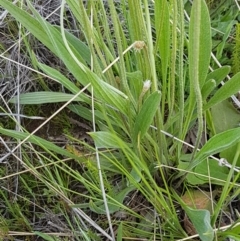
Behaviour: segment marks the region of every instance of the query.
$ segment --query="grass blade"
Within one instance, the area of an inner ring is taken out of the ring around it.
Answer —
[[[66,150],[56,145],[51,142],[47,141],[46,140],[34,135],[33,135],[28,138],[28,141],[41,147],[46,150],[55,152],[56,153],[69,157],[76,159],[77,158],[76,155],[72,154]],[[1,134],[9,136],[19,140],[23,140],[29,136],[29,133],[19,132],[18,131],[1,128],[0,127],[0,132]]]

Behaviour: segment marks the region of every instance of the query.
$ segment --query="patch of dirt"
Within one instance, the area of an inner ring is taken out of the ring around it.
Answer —
[[[82,119],[78,116],[67,109],[63,109],[60,113],[51,119],[34,134],[46,140],[53,141],[51,142],[66,144],[67,140],[66,134],[79,140],[87,142],[88,144],[92,144],[90,137],[87,133],[93,129],[90,126],[91,124]],[[41,105],[39,112],[41,116],[45,118],[43,121],[38,119],[34,120],[30,119],[26,119],[22,122],[24,127],[30,133],[34,131],[41,125],[45,122],[47,118],[48,118],[58,110],[60,106],[56,104]]]

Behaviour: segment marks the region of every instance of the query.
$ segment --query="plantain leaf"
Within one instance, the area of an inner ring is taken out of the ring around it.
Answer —
[[[224,66],[222,67],[221,67],[215,70],[207,75],[206,81],[212,79],[214,79],[216,82],[217,87],[223,79],[228,75],[231,69],[231,67],[229,66]]]
[[[187,170],[191,170],[200,163],[206,158],[212,155],[219,153],[236,144],[240,141],[240,128],[234,128],[221,133],[217,134],[210,139],[201,149],[197,154],[196,157],[192,163],[188,166]]]
[[[89,49],[87,45],[78,38],[72,34],[65,30],[65,35],[68,42],[79,54],[82,58],[80,60],[87,65],[91,65],[91,54]],[[60,33],[60,28],[59,26],[55,26],[58,30]]]
[[[140,111],[136,117],[136,122],[135,120],[133,136],[134,141],[137,141],[138,137],[139,134],[141,139],[146,133],[151,124],[152,124],[154,116],[156,112],[159,107],[160,103],[161,95],[159,91],[156,91],[149,96],[143,104],[142,109],[141,107]]]
[[[239,223],[239,219],[238,219],[235,224],[231,225],[231,227],[222,232],[221,232],[219,236],[221,236],[223,238],[229,238],[231,241],[231,239],[235,241],[240,241],[240,225],[238,225]]]
[[[184,209],[187,215],[191,221],[199,236],[202,241],[212,241],[214,237],[214,232],[212,226],[211,228],[210,219],[210,213],[208,210],[202,209],[198,209],[200,210],[193,209],[187,206],[185,206]]]
[[[118,148],[122,147],[123,142],[115,135],[109,132],[101,131],[97,131],[99,132],[90,132],[88,133],[93,139],[95,143],[96,147],[101,148]]]
[[[227,100],[225,100],[215,105],[211,108],[212,120],[213,123],[216,131],[216,133],[218,133],[234,128],[238,127],[240,122],[240,116],[239,112],[235,109],[232,103]],[[220,153],[220,157],[223,158],[227,159],[230,164],[233,160],[238,147],[237,143],[236,145],[233,146],[225,150]],[[237,162],[237,166],[240,166],[240,157],[239,157]]]
[[[199,82],[198,83],[201,89],[204,84],[207,74],[210,61],[211,51],[211,30],[210,19],[209,15],[208,8],[204,0],[194,0],[193,2],[190,21],[189,38],[189,70],[190,80]]]
[[[192,6],[189,27],[189,43],[188,47],[189,57],[189,70],[190,92],[188,102],[188,109],[187,114],[185,120],[183,131],[183,136],[185,136],[189,128],[195,108],[197,102],[197,116],[199,120],[198,125],[199,123],[198,129],[196,145],[197,146],[199,145],[200,137],[202,134],[203,127],[202,118],[202,107],[203,103],[201,90],[205,82],[207,74],[210,61],[211,51],[211,32],[210,19],[209,15],[208,8],[204,0],[194,0]]]
[[[214,95],[203,108],[205,110],[209,109],[211,107],[216,104],[221,102],[226,99],[238,92],[240,89],[240,72],[235,75],[222,86]]]
[[[58,92],[40,91],[38,92],[30,92],[32,93],[21,94],[19,99],[20,103],[24,105],[33,104],[41,104],[50,103],[65,102],[70,100],[75,95]],[[12,103],[17,103],[18,100],[17,97],[13,97],[10,101]],[[74,101],[83,101],[83,99],[79,96],[75,98]]]
[[[231,33],[233,28],[236,23],[239,23],[235,20],[232,20],[228,21],[220,22],[221,28],[221,30],[224,34],[222,38],[220,43],[217,46],[216,58],[219,59],[223,58],[223,53],[225,46],[226,48],[226,43],[231,35]],[[232,19],[235,19],[237,17],[238,13],[237,11],[235,15],[235,17],[233,13],[231,13],[232,17]]]
[[[224,185],[226,181],[228,176],[229,171],[228,167],[220,166],[216,160],[210,159],[207,163],[207,159],[204,159],[203,161],[198,164],[194,170],[194,173],[188,173],[186,177],[187,181],[192,185],[199,185],[209,183],[209,178],[211,179],[211,183],[214,184],[220,185]],[[180,161],[178,168],[185,170],[188,167],[189,163],[187,162]],[[204,175],[206,176],[201,176]]]
[[[189,218],[199,236],[202,241],[212,241],[214,237],[214,232],[212,226],[211,228],[210,219],[210,213],[208,210],[204,209],[197,209],[191,208],[192,204],[197,207],[199,204],[202,204],[202,200],[196,202],[197,201],[191,198],[189,198],[187,203],[185,203],[186,199],[184,201],[173,189],[173,194],[176,199],[181,205],[184,210]]]
[[[38,62],[38,65],[41,70],[49,76],[57,80],[67,89],[72,93],[75,94],[79,92],[79,88],[72,82],[63,75],[57,70],[46,65]]]
[[[214,79],[209,79],[211,80],[206,81],[201,91],[202,95],[203,102],[205,100],[206,100],[209,95],[213,90],[216,86],[216,83]]]
[[[138,99],[140,95],[142,90],[143,76],[141,71],[136,71],[134,72],[127,72],[126,75],[129,82],[129,84],[131,91],[133,94],[135,99]]]
[[[168,1],[164,0],[160,0],[155,2],[155,12],[154,17],[155,15],[155,24],[156,32],[157,36],[156,45],[158,48],[161,59],[161,63],[163,80],[166,81],[167,75],[167,71],[169,66],[170,46],[171,41],[170,40],[170,26],[169,5]]]
[[[216,133],[218,133],[234,128],[238,127],[240,122],[240,114],[229,100],[225,100],[215,105],[211,108],[212,120]]]

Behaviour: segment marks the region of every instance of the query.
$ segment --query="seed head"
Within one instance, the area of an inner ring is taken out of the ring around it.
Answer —
[[[135,41],[134,46],[133,45],[134,50],[138,52],[144,48],[145,46],[145,42],[143,41]]]

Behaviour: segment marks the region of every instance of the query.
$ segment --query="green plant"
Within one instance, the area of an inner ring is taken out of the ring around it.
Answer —
[[[235,39],[236,37],[235,44],[233,55],[233,72],[235,75],[238,71],[239,73],[239,66],[240,62],[239,64],[240,48],[240,25],[238,24],[236,24],[236,32]]]
[[[122,0],[118,9],[113,0],[108,1],[107,11],[103,1],[88,1],[87,6],[81,1],[68,0],[61,3],[60,26],[56,27],[44,20],[28,0],[28,12],[5,0],[0,0],[0,5],[6,9],[29,31],[63,62],[66,68],[74,77],[78,85],[71,81],[59,71],[37,60],[32,52],[31,57],[35,65],[50,78],[63,86],[67,93],[44,91],[20,94],[19,100],[22,105],[64,102],[61,108],[48,118],[44,124],[66,107],[81,117],[93,123],[93,131],[89,133],[94,141],[95,147],[87,147],[95,153],[86,157],[62,148],[48,141],[34,135],[38,128],[33,133],[19,132],[0,127],[0,133],[21,140],[17,147],[31,148],[26,142],[37,145],[47,153],[43,155],[34,151],[35,158],[41,162],[37,167],[31,163],[30,158],[26,155],[24,160],[20,160],[23,167],[47,189],[43,195],[62,198],[75,213],[72,230],[79,226],[83,233],[83,240],[89,240],[85,227],[92,226],[110,240],[115,240],[113,226],[118,227],[117,240],[123,240],[125,234],[134,238],[143,237],[147,239],[170,240],[182,238],[188,235],[181,225],[175,202],[181,204],[199,233],[201,240],[211,241],[219,235],[213,229],[225,198],[237,182],[231,182],[234,168],[226,176],[226,170],[220,170],[226,179],[217,180],[213,173],[215,166],[208,164],[208,157],[226,150],[239,143],[239,128],[232,129],[216,134],[216,127],[211,109],[239,91],[240,87],[239,78],[240,74],[236,73],[226,84],[218,88],[219,83],[229,74],[229,67],[218,68],[209,74],[209,67],[212,47],[211,30],[211,22],[208,8],[204,0],[193,0],[189,26],[184,23],[184,5],[182,1],[170,1],[160,0],[150,5],[147,0],[140,1],[130,0],[126,6]],[[206,183],[224,185],[223,192],[212,216],[205,210],[193,210],[182,203],[176,193],[181,189],[169,187],[169,183],[179,182],[175,187],[180,187],[185,180],[187,186]],[[194,150],[187,159],[183,152],[183,144],[167,137],[166,132],[183,141],[194,124],[198,124]],[[159,218],[150,211],[139,213],[124,202],[133,192],[139,192]],[[64,16],[66,3],[84,34],[81,40],[64,28]],[[106,216],[103,223],[110,228],[110,235],[81,210]],[[121,212],[139,221],[130,228],[127,221],[114,220],[114,213]],[[198,153],[203,134],[209,127],[211,131],[210,138]],[[236,151],[233,163],[235,168],[240,153]],[[73,190],[75,182],[79,183],[78,189],[85,191],[80,192]],[[79,166],[80,171],[70,164],[69,159]],[[47,235],[36,233],[46,239],[54,240]],[[180,170],[173,174],[170,169],[176,167]],[[201,165],[209,167],[208,172],[204,172]],[[208,179],[203,181],[200,176],[207,174]],[[15,104],[19,99],[15,97],[10,100]],[[73,202],[70,197],[74,197],[77,202]],[[155,11],[153,17],[150,10]],[[90,163],[86,171],[86,163]],[[195,220],[196,213],[200,214]],[[109,20],[113,27],[109,27]],[[48,205],[52,201],[47,199]]]

